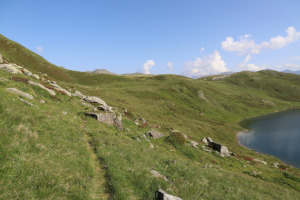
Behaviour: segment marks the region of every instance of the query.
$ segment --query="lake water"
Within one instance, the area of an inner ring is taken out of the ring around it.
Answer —
[[[245,128],[249,129],[249,131],[238,135],[238,138],[241,144],[249,148],[262,153],[274,156],[278,158],[284,162],[300,169],[300,108],[295,110],[290,110],[267,115],[243,121],[240,125]]]

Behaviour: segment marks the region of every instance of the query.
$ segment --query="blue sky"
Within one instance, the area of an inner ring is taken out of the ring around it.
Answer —
[[[219,73],[226,71],[257,70],[268,68],[279,70],[285,69],[300,70],[300,0],[284,0],[280,1],[272,0],[253,0],[249,1],[231,0],[188,1],[176,0],[115,0],[97,1],[87,0],[83,1],[59,0],[0,0],[0,33],[41,55],[49,61],[59,66],[72,70],[83,71],[104,68],[117,74],[139,72],[155,74],[171,73],[189,76],[195,76]]]

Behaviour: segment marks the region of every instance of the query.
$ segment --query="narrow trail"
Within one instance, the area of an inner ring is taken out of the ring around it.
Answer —
[[[91,163],[94,169],[94,176],[92,182],[93,189],[91,190],[92,196],[91,194],[91,198],[96,200],[97,199],[106,200],[111,199],[107,187],[107,182],[105,176],[105,171],[102,166],[100,161],[97,156],[95,150],[93,139],[89,133],[85,130],[85,122],[86,124],[85,120],[81,128],[85,133],[83,134],[87,144],[87,148],[90,154],[91,159]]]

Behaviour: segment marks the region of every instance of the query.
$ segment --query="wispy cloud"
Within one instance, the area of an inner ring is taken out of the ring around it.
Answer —
[[[206,49],[203,47],[201,47],[200,52],[201,53]]]
[[[169,62],[171,61],[167,62],[167,66],[170,72],[173,72],[173,62]]]
[[[142,71],[144,74],[150,74],[150,70],[155,64],[156,63],[152,60],[148,60],[143,64]]]
[[[216,74],[224,72],[229,71],[227,67],[226,68],[226,64],[222,59],[219,52],[216,50],[211,54],[202,58],[198,57],[195,61],[192,61],[186,62],[185,67],[184,65],[183,75],[190,77],[195,77],[208,75],[212,74]]]
[[[38,47],[37,45],[36,50],[38,54],[42,54],[44,51],[43,47],[39,46]]]
[[[278,36],[270,38],[270,40],[269,41],[265,41],[259,44],[257,44],[252,38],[251,40],[251,35],[246,35],[240,36],[238,41],[236,41],[231,37],[227,37],[226,40],[221,43],[222,48],[227,51],[236,52],[240,53],[241,54],[259,54],[262,50],[273,49],[278,49],[284,47],[290,43],[297,42],[300,38],[300,32],[297,32],[295,28],[291,26],[286,31],[287,35],[285,36],[278,35]]]

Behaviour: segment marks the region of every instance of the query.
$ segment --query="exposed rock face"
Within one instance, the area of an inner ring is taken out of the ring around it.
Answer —
[[[8,72],[15,74],[22,74],[22,72],[17,68],[15,64],[11,64],[11,63],[9,64],[0,64],[0,69],[2,69]]]
[[[93,73],[98,73],[111,74],[116,74],[114,73],[113,73],[105,69],[96,69],[91,72]]]
[[[221,154],[222,155],[228,157],[230,157],[230,152],[229,152],[227,147],[221,144],[213,142],[209,143],[209,146],[215,150],[220,152]]]
[[[220,75],[222,76],[218,76],[212,77],[212,80],[219,80],[224,79],[230,77],[230,75]]]
[[[154,139],[156,139],[160,138],[164,136],[163,133],[158,132],[152,129],[151,131],[150,129],[150,131],[146,133],[148,135]]]
[[[157,178],[161,178],[166,181],[168,181],[167,177],[159,173],[158,171],[154,170],[150,170],[150,172],[153,176]]]
[[[41,84],[33,82],[34,81],[28,81],[29,84],[35,85],[45,90],[50,93],[50,95],[56,96],[55,95],[57,94],[52,90],[47,88]]]
[[[21,91],[15,88],[6,88],[7,91],[11,93],[13,93],[26,98],[33,100],[34,99],[33,96],[27,93]]]
[[[2,53],[1,55],[0,53],[0,64],[3,63]]]
[[[21,98],[19,98],[19,100],[31,106],[35,106],[33,104]]]
[[[97,103],[101,104],[105,106],[107,106],[106,102],[99,98],[100,97],[92,96],[88,96],[83,99],[86,101],[92,103]]]
[[[37,79],[41,79],[40,78],[37,74],[32,74],[31,76]]]
[[[74,94],[71,95],[76,96],[77,96],[82,99],[83,99],[87,96],[84,96],[81,92],[77,91],[76,90]]]
[[[208,144],[213,142],[212,138],[208,137],[206,139],[208,143]]]
[[[113,112],[113,111],[111,106],[109,106],[102,105],[97,108],[100,110],[109,112]]]
[[[155,194],[155,200],[182,200],[181,198],[171,195],[167,193],[160,189],[161,190],[156,191]]]

